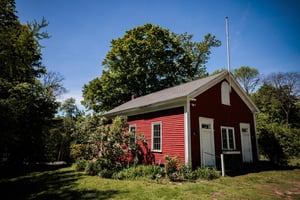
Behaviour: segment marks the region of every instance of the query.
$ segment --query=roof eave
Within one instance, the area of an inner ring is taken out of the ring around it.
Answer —
[[[143,106],[136,107],[110,113],[105,113],[102,115],[108,118],[112,118],[119,115],[123,115],[130,116],[142,114],[163,110],[169,109],[177,107],[183,106],[186,104],[187,100],[187,96],[184,96],[173,99],[171,99],[167,101],[158,102],[156,103]]]

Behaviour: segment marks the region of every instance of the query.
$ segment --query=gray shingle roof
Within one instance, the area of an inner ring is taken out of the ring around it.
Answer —
[[[228,72],[223,72],[218,74],[210,76],[200,79],[196,80],[176,86],[158,91],[147,95],[136,98],[116,107],[108,112],[104,113],[104,115],[112,115],[129,110],[138,108],[151,105],[160,103],[171,100],[189,96],[190,95],[198,89],[205,86],[205,85],[218,78],[225,76]]]

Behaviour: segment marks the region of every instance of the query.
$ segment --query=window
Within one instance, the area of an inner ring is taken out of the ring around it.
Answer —
[[[129,148],[132,144],[133,146],[136,142],[136,125],[130,125],[129,128],[130,133],[132,134],[129,138]]]
[[[160,122],[156,122],[152,123],[152,151],[159,152],[163,151],[162,150],[162,123]]]
[[[222,104],[226,105],[230,105],[230,88],[229,84],[225,81],[223,81],[221,87],[221,100]]]
[[[211,129],[211,124],[206,123],[202,123],[201,126],[202,129]]]
[[[247,128],[241,128],[241,132],[247,134],[245,133],[249,133],[249,129]]]
[[[235,147],[235,143],[234,128],[228,127],[221,127],[222,146],[222,149],[225,150],[235,150],[236,146]]]

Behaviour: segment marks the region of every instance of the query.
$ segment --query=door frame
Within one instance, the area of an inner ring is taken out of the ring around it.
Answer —
[[[241,148],[242,148],[241,150],[242,154],[243,162],[247,162],[249,163],[253,162],[253,156],[252,147],[251,134],[250,123],[240,123],[240,128],[241,144]],[[250,156],[250,160],[245,160],[246,158],[244,154],[244,147],[245,145],[243,141],[244,141],[244,135],[242,130],[243,128],[247,128],[248,130],[249,138],[248,142],[249,140]]]
[[[213,165],[210,167],[215,167],[216,165],[215,150],[214,133],[214,119],[212,118],[203,117],[199,117],[199,123],[200,147],[200,152],[201,166],[207,166],[205,163],[204,156],[203,156],[205,152],[203,148],[203,142],[206,142],[201,138],[203,137],[202,128],[202,124],[210,124],[211,133],[210,138],[211,136],[211,145],[213,146],[211,154],[213,161]]]

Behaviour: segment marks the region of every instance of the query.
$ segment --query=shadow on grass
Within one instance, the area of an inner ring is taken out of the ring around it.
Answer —
[[[269,161],[258,161],[257,163],[253,164],[245,164],[236,168],[237,169],[227,170],[225,172],[227,176],[231,176],[231,177],[243,175],[251,173],[256,173],[265,171],[269,171],[278,170],[278,171],[283,170],[289,170],[300,169],[300,167],[298,166],[297,166],[277,165],[272,163]]]
[[[47,170],[43,170],[39,168],[40,170],[12,178],[4,178],[0,179],[0,188],[1,196],[10,199],[41,199],[45,200],[60,199],[68,200],[75,199],[110,199],[121,192],[117,190],[107,190],[103,191],[95,190],[81,190],[76,187],[78,185],[77,181],[85,176],[84,174],[76,173],[72,170],[67,170],[67,168],[62,170],[57,170],[57,166],[55,167],[50,167],[50,171],[49,166],[44,169],[49,169]]]

